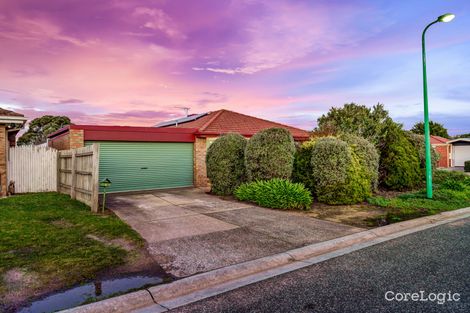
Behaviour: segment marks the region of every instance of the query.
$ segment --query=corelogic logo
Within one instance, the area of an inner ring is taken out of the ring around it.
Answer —
[[[456,302],[460,301],[460,293],[452,293],[451,291],[445,292],[437,292],[439,293],[432,292],[428,293],[421,290],[422,291],[412,293],[406,292],[399,292],[387,291],[385,294],[385,300],[389,301],[406,302],[410,301],[415,302],[435,302],[440,305],[444,304],[447,302]]]

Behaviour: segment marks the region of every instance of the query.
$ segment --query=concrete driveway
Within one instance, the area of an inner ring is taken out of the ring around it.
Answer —
[[[114,195],[109,197],[108,205],[114,213],[133,228],[147,241],[149,252],[166,271],[178,277],[182,277],[282,252],[290,249],[347,235],[363,229],[311,218],[301,213],[267,209],[236,201],[227,200],[207,194],[198,188],[185,189],[158,191],[140,194]]]

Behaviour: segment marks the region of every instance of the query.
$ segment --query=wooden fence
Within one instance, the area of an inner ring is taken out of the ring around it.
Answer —
[[[76,149],[59,151],[57,161],[57,190],[61,193],[65,193],[70,195],[72,199],[76,199],[90,206],[93,212],[98,212],[99,178],[99,145],[93,144],[94,145]]]
[[[8,183],[12,181],[15,183],[15,193],[41,192],[56,191],[57,189],[57,150],[43,146],[22,146],[20,147],[10,147],[8,153],[8,163],[7,167]]]

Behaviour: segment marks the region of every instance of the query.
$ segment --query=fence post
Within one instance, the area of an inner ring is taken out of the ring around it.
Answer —
[[[76,151],[74,148],[72,151],[71,157],[72,155],[71,168],[71,186],[70,195],[71,199],[76,199]]]
[[[100,161],[99,152],[100,154],[99,144],[94,143],[93,146],[93,157],[92,164],[93,162],[92,177],[92,197],[91,202],[92,200],[91,206],[92,212],[98,213],[99,203],[99,159]]]
[[[60,150],[56,151],[56,164],[57,162],[56,184],[57,192],[60,193],[61,189],[61,163]]]

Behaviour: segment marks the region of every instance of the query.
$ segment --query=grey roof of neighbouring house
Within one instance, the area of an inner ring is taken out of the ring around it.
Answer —
[[[163,127],[181,124],[184,123],[196,120],[208,114],[209,113],[203,113],[199,114],[193,114],[185,117],[159,123],[154,126],[155,127]]]

